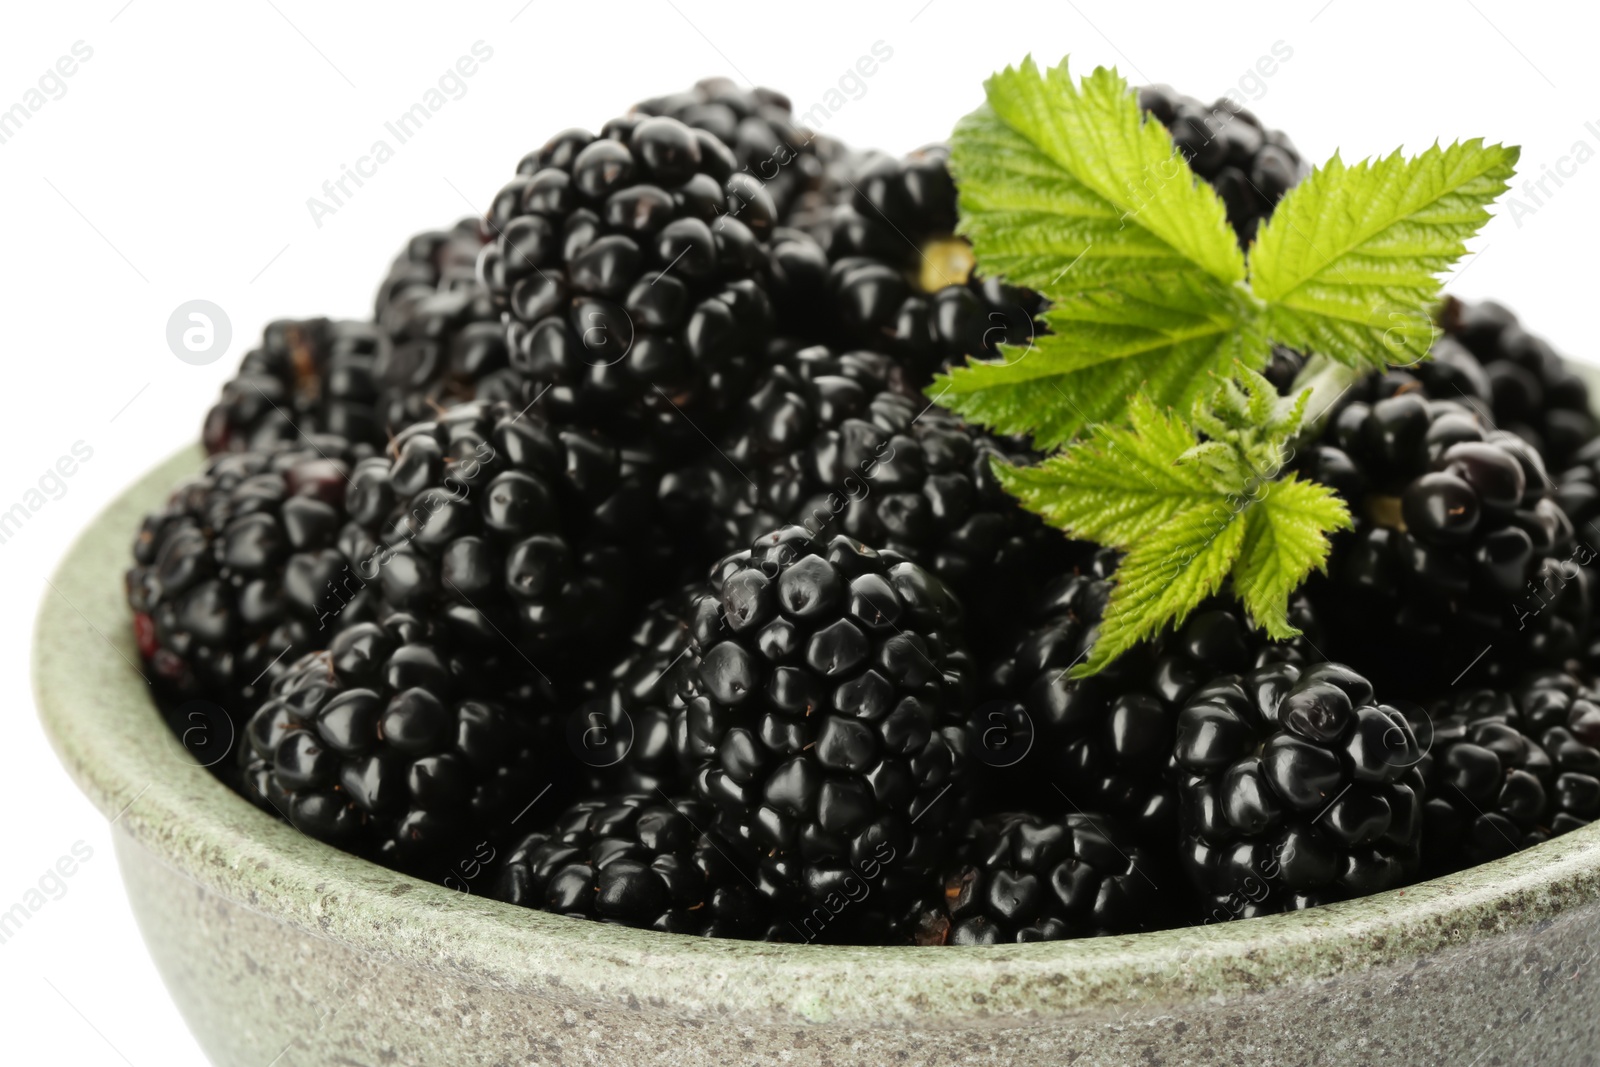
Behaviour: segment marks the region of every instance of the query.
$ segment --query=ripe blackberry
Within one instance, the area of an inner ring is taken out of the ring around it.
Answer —
[[[1100,674],[1080,680],[1067,676],[1092,646],[1110,589],[1109,576],[1116,554],[1101,549],[1081,572],[1061,576],[1048,584],[1043,604],[1007,654],[990,662],[987,686],[989,698],[973,716],[971,744],[981,802],[1001,806],[1020,797],[1041,810],[1075,809],[1105,812],[1138,841],[1162,849],[1175,839],[1178,823],[1177,781],[1170,764],[1180,711],[1193,693],[1216,678],[1278,662],[1315,660],[1316,621],[1303,597],[1291,600],[1290,617],[1308,636],[1289,642],[1273,642],[1251,627],[1236,606],[1215,601],[1201,606],[1181,624],[1128,651]]]
[[[591,768],[590,787],[593,792],[655,793],[659,790],[676,796],[692,789],[692,769],[686,753],[687,703],[695,688],[688,659],[691,589],[661,599],[648,607],[631,636],[625,653],[606,673],[584,685],[585,696],[569,723],[568,738],[581,761]]]
[[[355,468],[346,500],[352,518],[364,529],[351,550],[373,561],[369,575],[390,607],[423,615],[464,640],[499,646],[511,642],[531,661],[551,662],[547,654],[559,648],[573,671],[584,664],[579,654],[618,635],[635,610],[649,601],[660,565],[651,520],[655,480],[649,455],[621,450],[603,436],[548,423],[534,410],[487,402],[468,402],[400,432],[385,455],[364,461]]]
[[[687,747],[696,767],[696,791],[717,807],[720,832],[759,854],[762,886],[795,912],[803,939],[851,937],[893,938],[914,918],[944,860],[949,821],[958,807],[965,755],[961,724],[971,670],[960,644],[960,604],[936,576],[842,535],[825,540],[793,525],[759,538],[751,549],[724,560],[695,604],[691,630],[698,692],[688,703]]]
[[[1447,335],[1470,351],[1483,367],[1495,426],[1518,434],[1534,444],[1552,471],[1563,470],[1583,446],[1595,437],[1597,429],[1585,380],[1570,370],[1549,343],[1528,331],[1507,308],[1491,301],[1472,303],[1449,298],[1438,318]]]
[[[378,290],[373,323],[317,319],[276,321],[266,327],[261,344],[248,353],[206,418],[202,436],[207,452],[258,451],[310,434],[326,432],[380,447],[389,435],[455,401],[480,396],[494,399],[510,392],[507,350],[499,315],[475,275],[475,262],[484,242],[482,222],[465,218],[448,231],[428,231],[411,237]]]
[[[767,906],[748,873],[733,861],[734,848],[707,832],[712,814],[704,801],[658,793],[647,795],[614,795],[582,799],[562,814],[550,828],[528,835],[514,846],[499,873],[494,895],[506,902],[572,916],[673,933],[703,936],[761,939],[767,935]]]
[[[1500,857],[1600,819],[1600,700],[1569,673],[1550,671],[1535,674],[1510,691],[1482,690],[1464,693],[1436,705],[1427,719],[1412,718],[1419,733],[1433,742],[1418,765],[1426,782],[1423,840],[1424,869],[1429,876],[1447,874]]]
[[[958,203],[945,145],[931,145],[898,160],[881,153],[864,153],[837,167],[840,199],[832,214],[795,220],[803,229],[776,234],[773,249],[774,294],[783,323],[817,341],[848,346],[862,345],[888,352],[904,363],[919,386],[936,370],[967,357],[995,358],[1000,344],[1027,346],[1034,338],[1045,302],[1035,293],[974,274],[975,259],[965,239],[955,236]],[[1287,136],[1264,128],[1254,114],[1219,101],[1210,108],[1163,85],[1140,89],[1140,105],[1167,126],[1197,175],[1217,188],[1242,247],[1252,239],[1259,224],[1307,170]],[[815,308],[823,300],[834,310],[819,321]]]
[[[1314,580],[1309,589],[1327,632],[1329,656],[1362,665],[1388,693],[1426,701],[1470,667],[1475,679],[1505,680],[1535,663],[1559,665],[1581,653],[1589,627],[1589,577],[1579,565],[1572,522],[1548,491],[1549,479],[1537,450],[1513,433],[1493,430],[1467,404],[1402,392],[1379,401],[1347,403],[1299,462],[1309,475],[1335,487],[1349,503],[1357,526],[1335,536],[1327,580]]]
[[[1554,498],[1572,522],[1580,549],[1580,562],[1586,565],[1591,562],[1594,548],[1600,541],[1600,526],[1595,525],[1600,516],[1600,441],[1592,441],[1577,450],[1570,458],[1568,466],[1557,475],[1553,491]]]
[[[806,194],[822,186],[826,164],[844,151],[838,143],[797,124],[789,98],[767,88],[743,89],[728,78],[703,79],[689,90],[643,101],[631,108],[629,116],[608,126],[607,134],[626,125],[629,130],[647,116],[669,117],[712,136],[731,150],[737,169],[763,184],[780,217],[787,216]]]
[[[325,645],[337,628],[374,615],[378,606],[353,571],[359,562],[342,552],[339,538],[348,521],[345,500],[351,469],[366,449],[321,435],[297,447],[211,457],[203,473],[175,489],[164,508],[145,517],[133,547],[134,565],[126,574],[126,592],[142,657],[163,696],[179,698],[206,697],[241,720],[295,658]]]
[[[1267,129],[1253,113],[1222,98],[1209,106],[1166,85],[1151,85],[1138,89],[1140,106],[1169,129],[1177,149],[1185,156],[1196,175],[1214,187],[1227,209],[1227,217],[1237,234],[1241,247],[1247,247],[1278,202],[1309,170],[1288,137],[1280,131]]]
[[[859,157],[854,173],[843,178],[848,199],[808,232],[788,229],[775,236],[772,257],[776,299],[783,322],[811,339],[847,347],[861,345],[887,352],[903,364],[918,387],[936,370],[967,355],[993,357],[1001,344],[1028,345],[1044,303],[1036,294],[975,276],[972,248],[956,235],[956,191],[948,169],[948,148],[936,144],[919,150],[901,161],[877,152]],[[815,311],[819,301],[831,310],[821,317]]]
[[[523,376],[526,394],[563,420],[602,424],[616,432],[658,440],[696,441],[743,390],[770,330],[771,309],[764,287],[767,240],[778,211],[763,182],[742,171],[732,150],[713,134],[668,117],[634,116],[609,123],[598,138],[583,130],[567,130],[524,158],[514,179],[495,196],[486,219],[496,238],[479,260],[479,272],[497,306],[506,311],[511,365]]]
[[[476,268],[477,260],[490,236],[482,220],[476,217],[459,219],[449,230],[429,230],[413,235],[394,259],[376,295],[373,320],[387,334],[393,336],[404,332],[416,306],[441,293],[472,292],[480,289]]]
[[[359,623],[340,632],[326,650],[303,657],[274,684],[270,697],[251,718],[245,732],[244,777],[246,795],[311,836],[427,877],[502,815],[530,803],[551,781],[541,760],[539,687],[493,650],[452,644],[410,614],[394,613],[381,623]]]
[[[505,332],[491,298],[476,276],[476,262],[489,236],[483,220],[467,217],[447,231],[429,231],[413,236],[393,263],[376,299],[375,320],[390,342],[373,366],[378,392],[374,405],[378,423],[387,434],[432,417],[439,409],[467,399],[512,399],[517,391],[509,363]]]
[[[331,433],[358,443],[381,444],[383,428],[374,407],[379,395],[375,368],[388,346],[388,340],[374,324],[320,318],[303,320],[278,320],[266,326],[260,345],[246,354],[235,377],[225,384],[218,402],[207,412],[201,439],[208,453],[264,451],[310,434]]]
[[[966,427],[955,417],[911,395],[897,364],[885,355],[862,351],[838,353],[820,345],[779,354],[744,402],[729,439],[691,475],[679,473],[661,486],[671,514],[715,516],[713,545],[726,550],[779,523],[796,522],[825,537],[836,532],[897,553],[935,573],[964,600],[974,633],[1014,614],[1038,574],[1064,569],[1078,553],[1077,547],[1020,506],[999,484],[990,460],[1026,461],[1030,456],[1009,442]]]
[[[1201,895],[1207,921],[1260,915],[1374,893],[1409,882],[1419,867],[1422,827],[1421,748],[1406,717],[1392,707],[1374,703],[1374,691],[1367,679],[1343,664],[1326,663],[1307,668],[1284,662],[1206,684],[1193,695],[1178,716],[1174,758],[1181,777],[1182,865]]]
[[[960,848],[959,864],[944,876],[942,903],[923,917],[915,940],[922,945],[978,945],[1034,942],[1132,933],[1167,926],[1168,911],[1154,857],[1105,817],[1076,812],[1051,820],[1034,814],[1009,813],[971,822]]]

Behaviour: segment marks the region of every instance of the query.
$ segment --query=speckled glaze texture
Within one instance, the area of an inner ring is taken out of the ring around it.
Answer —
[[[223,1067],[329,1064],[486,1067],[506,1065],[879,1064],[1385,1064],[1600,1064],[1600,824],[1456,877],[1314,911],[1132,937],[993,948],[834,948],[702,940],[618,928],[518,909],[395,874],[320,844],[258,811],[195,765],[153,712],[126,620],[120,578],[136,521],[201,460],[188,450],[152,472],[102,515],[69,552],[40,611],[35,654],[36,696],[45,725],[67,770],[113,823],[130,901],[159,970],[202,1046]]]

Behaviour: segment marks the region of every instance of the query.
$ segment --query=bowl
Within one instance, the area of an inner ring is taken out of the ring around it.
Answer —
[[[36,698],[45,727],[67,771],[109,820],[130,903],[157,968],[201,1046],[222,1067],[309,1064],[547,1065],[828,1064],[1098,1065],[1102,1064],[1593,1064],[1600,1041],[1600,823],[1450,878],[1308,911],[1131,936],[985,948],[831,947],[723,941],[647,932],[515,908],[474,894],[471,878],[448,888],[392,872],[320,843],[260,811],[200,767],[157,716],[131,634],[120,581],[137,521],[204,460],[187,449],[149,473],[97,518],[65,556],[39,614],[34,659]]]

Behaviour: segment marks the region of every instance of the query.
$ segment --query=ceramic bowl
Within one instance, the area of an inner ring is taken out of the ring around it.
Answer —
[[[1600,1049],[1600,824],[1447,879],[1300,913],[1132,936],[993,948],[855,948],[720,941],[651,933],[521,909],[391,872],[319,843],[262,813],[200,768],[156,716],[131,634],[120,581],[138,519],[203,460],[187,450],[151,472],[98,518],[66,555],[39,615],[34,665],[38,708],[67,771],[110,820],[130,902],[159,971],[205,1052],[222,1067],[311,1064],[501,1067],[507,1065],[865,1064],[1035,1065],[1186,1064],[1593,1064]]]

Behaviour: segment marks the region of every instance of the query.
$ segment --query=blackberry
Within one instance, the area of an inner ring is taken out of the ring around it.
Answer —
[[[965,754],[961,725],[971,668],[960,645],[960,604],[936,576],[842,535],[825,540],[792,525],[757,539],[752,548],[719,563],[708,590],[695,600],[691,631],[697,693],[688,701],[687,747],[696,769],[696,792],[716,806],[719,831],[758,854],[763,888],[793,914],[803,938],[897,937],[913,920],[944,860],[948,823],[958,807]]]
[[[734,862],[732,847],[706,832],[712,813],[700,799],[654,795],[615,795],[582,799],[561,815],[550,828],[528,835],[515,845],[500,870],[494,894],[506,902],[562,914],[671,933],[753,939],[767,937],[767,907],[747,872]]]
[[[585,651],[621,634],[631,614],[648,601],[659,562],[651,521],[655,480],[649,455],[621,449],[598,433],[565,428],[507,404],[475,401],[455,406],[431,422],[414,424],[395,437],[386,455],[363,461],[353,472],[346,504],[363,532],[352,540],[352,552],[373,560],[371,577],[389,607],[422,615],[463,639],[498,646],[511,642],[530,662],[558,649],[576,669]]]
[[[844,151],[838,143],[796,124],[790,100],[785,95],[767,88],[742,89],[728,78],[704,79],[687,91],[641,101],[609,130],[629,124],[628,129],[649,116],[669,117],[706,133],[730,149],[738,170],[763,184],[780,217],[789,215],[798,203],[824,183],[826,165]]]
[[[956,236],[957,198],[946,145],[930,145],[898,160],[881,153],[865,153],[837,166],[840,200],[831,215],[798,219],[800,231],[782,231],[773,239],[774,294],[784,323],[816,340],[837,345],[863,345],[889,352],[904,363],[920,385],[934,372],[965,357],[996,358],[1001,344],[1029,346],[1045,303],[1037,294],[974,274],[975,257],[964,239]],[[1280,132],[1265,129],[1253,114],[1221,100],[1210,107],[1161,85],[1140,89],[1140,105],[1166,126],[1197,175],[1215,187],[1243,247],[1282,197],[1307,171],[1290,140]],[[819,330],[815,307],[821,299],[833,309],[822,321],[832,328]]]
[[[1419,765],[1427,784],[1423,837],[1425,872],[1432,877],[1490,861],[1600,819],[1600,699],[1570,674],[1552,671],[1536,673],[1509,691],[1486,689],[1467,692],[1438,703],[1427,718],[1412,716],[1418,733],[1433,740]]]
[[[1556,472],[1565,468],[1581,448],[1595,437],[1597,429],[1585,380],[1570,369],[1547,341],[1529,332],[1507,308],[1491,301],[1474,303],[1448,298],[1438,318],[1447,336],[1469,350],[1482,366],[1495,425],[1525,438],[1541,451],[1548,466]]]
[[[568,129],[522,160],[516,177],[495,196],[486,219],[496,238],[479,260],[480,273],[496,305],[507,313],[509,357],[527,393],[562,420],[599,424],[633,439],[697,442],[745,387],[771,327],[771,308],[764,288],[767,240],[778,210],[764,183],[741,171],[734,152],[713,134],[668,117],[636,115],[607,124],[600,136]]]
[[[374,319],[391,342],[373,366],[378,393],[374,404],[377,421],[387,434],[432,417],[440,409],[467,399],[514,399],[517,390],[500,315],[476,274],[476,262],[489,236],[481,219],[468,217],[447,231],[429,231],[413,236],[395,260],[377,295]]]
[[[392,336],[404,333],[416,306],[441,293],[475,292],[481,289],[475,266],[489,235],[481,218],[469,217],[458,220],[449,230],[429,230],[413,235],[394,259],[376,295],[373,320],[387,334]]]
[[[1247,247],[1278,202],[1309,170],[1286,134],[1265,128],[1254,114],[1222,97],[1209,106],[1166,85],[1151,85],[1138,89],[1140,106],[1170,130],[1176,149],[1184,155],[1196,175],[1215,188],[1226,208],[1228,220],[1236,232],[1241,247]]]
[[[374,407],[378,398],[376,367],[388,347],[388,338],[372,323],[319,318],[274,321],[265,328],[260,345],[246,354],[235,377],[225,384],[219,399],[206,415],[201,438],[208,453],[268,450],[310,434],[329,433],[373,446],[382,442],[382,428]]]
[[[415,616],[394,612],[383,623],[365,622],[344,629],[325,650],[302,658],[278,680],[245,729],[248,747],[243,750],[245,794],[307,834],[421,876],[434,875],[484,827],[530,803],[550,782],[549,769],[539,766],[541,691],[514,657],[504,658],[439,637]]]
[[[1600,540],[1600,528],[1595,525],[1600,516],[1600,441],[1592,441],[1577,450],[1570,458],[1568,466],[1557,475],[1553,491],[1554,498],[1568,516],[1574,526],[1577,539],[1583,547],[1581,562],[1587,565],[1592,559],[1593,546]]]
[[[859,157],[855,173],[843,179],[849,199],[808,231],[786,230],[776,235],[772,254],[775,292],[782,322],[812,339],[845,347],[859,345],[888,352],[906,367],[919,387],[937,370],[966,356],[994,357],[1000,343],[1027,345],[1045,302],[1036,294],[973,274],[974,256],[965,239],[955,236],[956,194],[945,145],[934,145],[919,150],[901,161],[877,152]],[[816,315],[818,302],[831,309],[826,316]]]
[[[389,435],[455,401],[480,396],[496,398],[513,393],[504,334],[499,315],[475,275],[475,262],[485,240],[481,222],[465,218],[448,231],[429,231],[412,236],[379,288],[373,322],[317,319],[278,321],[267,325],[260,345],[248,353],[205,419],[202,436],[207,452],[262,450],[311,434],[327,432],[379,447]]]
[[[1007,654],[989,662],[988,699],[973,716],[971,744],[982,801],[1000,806],[1019,797],[1042,811],[1070,809],[1105,812],[1138,841],[1154,848],[1169,848],[1178,828],[1178,789],[1170,758],[1181,712],[1189,697],[1217,677],[1276,663],[1315,660],[1316,620],[1303,597],[1291,600],[1290,619],[1308,635],[1290,642],[1273,642],[1251,627],[1237,608],[1215,600],[1202,605],[1180,624],[1126,652],[1100,674],[1084,679],[1071,679],[1068,672],[1088,655],[1110,590],[1109,576],[1116,554],[1102,548],[1081,572],[1064,575],[1048,584],[1044,604]]]
[[[584,697],[572,718],[567,733],[582,761],[593,769],[589,784],[593,792],[654,793],[658,790],[677,795],[692,788],[692,771],[685,751],[687,700],[694,694],[688,661],[690,591],[682,591],[650,604],[635,629],[621,658],[602,676],[585,684]]]
[[[1206,684],[1193,695],[1178,716],[1174,758],[1181,777],[1180,802],[1183,825],[1181,863],[1202,897],[1208,922],[1307,907],[1393,888],[1414,878],[1419,866],[1422,829],[1421,748],[1407,718],[1394,708],[1376,703],[1369,680],[1343,664],[1325,663],[1307,668],[1284,662]]]
[[[280,447],[273,452],[214,455],[202,474],[175,488],[165,507],[145,517],[133,547],[134,563],[125,580],[140,652],[161,695],[171,698],[207,697],[242,719],[295,658],[325,645],[337,628],[375,614],[379,607],[354,571],[361,561],[343,553],[338,540],[349,519],[344,505],[351,469],[366,449],[321,435],[298,447]]]
[[[1167,913],[1154,857],[1104,817],[1075,812],[1050,820],[1034,814],[1009,813],[971,822],[960,850],[960,864],[945,875],[941,905],[923,917],[915,940],[924,945],[976,945],[1035,942],[1131,933],[1165,926]]]
[[[1548,490],[1550,481],[1538,452],[1518,435],[1493,429],[1468,405],[1403,391],[1382,400],[1350,402],[1331,419],[1320,440],[1298,462],[1309,475],[1334,487],[1349,502],[1356,528],[1334,536],[1328,576],[1308,585],[1327,632],[1330,657],[1361,664],[1388,693],[1426,701],[1470,667],[1475,679],[1504,680],[1533,664],[1561,665],[1582,652],[1589,626],[1589,576],[1579,565],[1572,523]]]
[[[1015,613],[1035,575],[1066,568],[1079,548],[1019,506],[994,475],[992,459],[1025,462],[1032,456],[1009,442],[966,427],[954,416],[911,395],[896,363],[885,355],[862,351],[838,353],[820,345],[778,355],[745,401],[730,438],[691,475],[678,474],[662,483],[670,513],[716,516],[714,546],[725,550],[778,523],[799,523],[824,536],[836,532],[897,553],[935,573],[965,601],[974,632]]]

